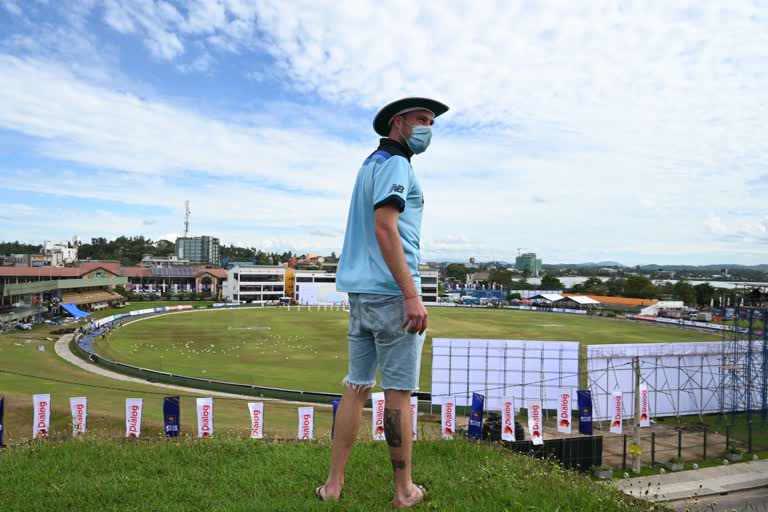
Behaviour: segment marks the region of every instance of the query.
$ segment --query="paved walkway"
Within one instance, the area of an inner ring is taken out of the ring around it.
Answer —
[[[768,486],[768,460],[758,460],[693,470],[666,473],[662,475],[624,479],[616,481],[617,487],[627,494],[652,501],[670,501],[681,500],[689,498],[721,494],[760,487]]]
[[[215,391],[161,383],[152,382],[115,372],[86,361],[79,357],[70,350],[69,345],[73,335],[69,334],[60,337],[56,342],[54,347],[57,355],[72,364],[84,370],[98,375],[116,380],[127,382],[131,382],[161,388],[198,394],[205,396],[232,398],[263,401],[272,401],[293,404],[308,405],[316,407],[331,407],[330,404],[315,403],[281,400],[269,398],[220,392]]]

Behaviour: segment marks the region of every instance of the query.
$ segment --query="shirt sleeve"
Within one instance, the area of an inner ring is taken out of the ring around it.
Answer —
[[[386,160],[380,168],[375,170],[373,195],[374,209],[390,204],[398,208],[399,212],[403,212],[405,208],[407,195],[410,185],[410,166],[405,158],[398,156],[393,156]]]

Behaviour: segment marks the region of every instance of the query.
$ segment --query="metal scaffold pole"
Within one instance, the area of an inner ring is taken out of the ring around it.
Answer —
[[[641,469],[641,461],[639,451],[635,451],[640,445],[640,380],[641,380],[639,356],[635,356],[633,359],[634,373],[634,432],[632,462],[632,471],[635,473],[639,473]]]

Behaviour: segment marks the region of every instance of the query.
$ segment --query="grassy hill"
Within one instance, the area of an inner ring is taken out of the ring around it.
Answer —
[[[185,439],[177,441],[150,439],[135,441],[108,439],[94,439],[57,442],[37,442],[0,451],[0,470],[4,476],[0,490],[0,509],[4,512],[121,510],[186,511],[285,511],[334,510],[365,511],[391,510],[391,468],[385,443],[362,443],[355,448],[349,463],[343,501],[338,504],[320,503],[313,495],[313,488],[323,482],[327,469],[330,447],[322,443],[274,442],[213,438],[202,441]],[[651,506],[625,497],[608,484],[598,483],[554,464],[507,452],[501,448],[462,441],[448,442],[420,442],[415,445],[414,480],[429,488],[429,500],[415,510],[532,511],[589,511],[652,510]]]

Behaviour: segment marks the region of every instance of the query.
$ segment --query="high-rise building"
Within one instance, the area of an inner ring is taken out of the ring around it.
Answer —
[[[214,237],[206,236],[200,236],[198,237],[178,237],[175,242],[176,250],[176,258],[183,260],[187,260],[192,263],[202,263],[214,265],[220,265],[221,260],[219,239]]]
[[[516,269],[523,272],[527,271],[530,277],[539,277],[542,267],[542,260],[536,258],[536,253],[525,253],[516,257],[515,266]]]

